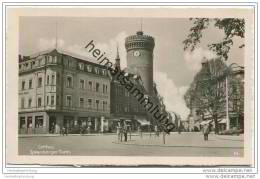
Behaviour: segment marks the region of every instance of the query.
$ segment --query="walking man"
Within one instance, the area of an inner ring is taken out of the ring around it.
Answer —
[[[209,125],[207,124],[205,124],[203,128],[204,139],[205,141],[208,140],[209,129]]]

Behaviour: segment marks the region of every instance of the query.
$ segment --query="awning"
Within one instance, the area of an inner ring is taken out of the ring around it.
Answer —
[[[142,125],[140,126],[150,125],[150,122],[145,119],[137,119],[137,121]]]
[[[227,123],[227,119],[225,118],[221,119],[217,122],[221,124],[226,124]]]

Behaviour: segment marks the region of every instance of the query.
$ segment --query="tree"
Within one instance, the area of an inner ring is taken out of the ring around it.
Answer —
[[[190,87],[187,91],[184,97],[186,104],[189,108],[195,107],[199,112],[202,116],[209,115],[210,118],[212,118],[215,124],[215,133],[218,133],[218,119],[222,118],[226,114],[222,112],[225,111],[225,99],[226,95],[225,90],[225,78],[228,72],[228,69],[224,62],[219,58],[205,61],[200,71],[196,75]]]
[[[184,46],[184,50],[188,50],[193,51],[201,41],[201,40],[203,36],[203,31],[208,28],[211,23],[214,23],[214,26],[219,29],[224,30],[225,35],[222,41],[214,43],[208,44],[209,49],[216,53],[217,56],[224,60],[228,60],[228,54],[232,45],[233,45],[233,41],[234,37],[237,37],[244,38],[245,28],[245,21],[244,19],[232,18],[225,18],[221,19],[217,18],[212,19],[206,18],[191,18],[189,19],[193,21],[193,27],[190,28],[190,32],[187,37],[188,38],[183,41]],[[240,44],[239,48],[243,48],[245,44]]]

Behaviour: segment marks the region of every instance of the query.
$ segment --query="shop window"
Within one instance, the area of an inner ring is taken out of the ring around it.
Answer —
[[[43,116],[35,116],[35,128],[39,128],[43,127]]]
[[[26,124],[25,117],[20,117],[20,124],[19,128],[21,129],[25,129],[26,128]]]
[[[28,117],[27,118],[27,128],[32,128],[32,117],[30,116]]]

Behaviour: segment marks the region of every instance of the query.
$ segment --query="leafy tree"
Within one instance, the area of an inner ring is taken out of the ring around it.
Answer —
[[[211,23],[213,23],[216,28],[223,30],[225,35],[222,41],[214,43],[208,44],[209,49],[215,52],[217,56],[224,60],[228,60],[228,54],[232,45],[233,45],[233,41],[234,37],[237,37],[244,38],[245,30],[245,21],[244,19],[232,18],[225,18],[221,19],[217,18],[212,19],[206,18],[191,18],[189,19],[193,21],[193,25],[190,29],[190,32],[187,37],[188,38],[183,41],[184,46],[184,50],[188,50],[193,51],[201,41],[201,40],[203,36],[203,31],[208,28]],[[240,44],[239,48],[243,48],[245,44]]]
[[[226,77],[228,81],[228,92],[229,106],[229,110],[234,112],[240,116],[240,120],[244,112],[244,89],[243,78],[237,78],[236,74],[234,74],[234,69],[233,71],[232,66],[227,66],[220,58],[216,58],[218,59],[205,60],[201,69],[195,76],[193,81],[184,96],[184,99],[188,108],[196,108],[196,109],[202,117],[207,116],[213,120],[215,124],[215,133],[218,133],[218,120],[226,116]],[[239,73],[243,73],[243,70],[240,71],[236,69]]]
[[[208,61],[205,61],[202,68],[196,75],[190,87],[186,93],[184,97],[186,104],[189,108],[195,107],[199,112],[203,116],[207,115],[214,120],[215,126],[215,133],[218,133],[218,119],[222,118],[225,114],[222,112],[225,111],[225,78],[228,72],[227,67],[223,61],[219,58]]]

